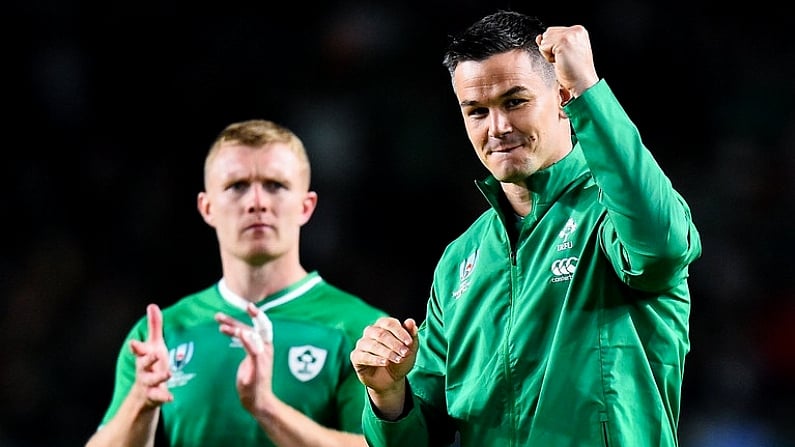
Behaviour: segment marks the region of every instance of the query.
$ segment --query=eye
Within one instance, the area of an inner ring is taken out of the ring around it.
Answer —
[[[526,99],[518,98],[510,98],[505,101],[505,104],[506,108],[514,108],[519,106],[527,102],[527,100]]]
[[[270,180],[272,181],[267,181],[263,183],[263,188],[268,191],[273,193],[283,189],[286,189],[287,187],[284,183],[276,181]]]
[[[476,107],[470,109],[466,111],[466,116],[474,118],[479,118],[484,117],[488,115],[488,109],[484,107]]]
[[[238,192],[242,192],[244,191],[249,187],[249,183],[244,181],[237,181],[230,184],[229,183],[228,189]]]

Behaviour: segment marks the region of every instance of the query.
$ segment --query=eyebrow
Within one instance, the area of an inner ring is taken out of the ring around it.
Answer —
[[[502,99],[509,97],[515,96],[516,94],[521,93],[528,90],[523,86],[514,86],[508,90],[503,93],[500,97]],[[460,102],[460,107],[467,107],[476,106],[479,104],[478,101],[472,100],[465,100]]]

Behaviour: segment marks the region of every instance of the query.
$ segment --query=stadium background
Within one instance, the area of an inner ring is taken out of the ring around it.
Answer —
[[[791,18],[765,0],[732,6],[716,1],[641,2],[610,0],[579,5],[554,2],[384,2],[346,1],[191,5],[168,2],[98,4],[76,1],[7,2],[0,42],[4,57],[4,156],[2,182],[5,241],[0,263],[0,402],[0,447],[81,446],[96,426],[110,397],[115,356],[125,333],[150,301],[165,305],[218,279],[220,269],[214,236],[195,210],[204,154],[215,134],[231,121],[263,116],[286,124],[304,138],[314,165],[313,185],[320,195],[319,208],[302,236],[305,266],[400,317],[422,317],[433,267],[445,244],[485,208],[471,181],[485,173],[470,148],[440,55],[447,35],[501,6],[539,15],[549,25],[581,23],[590,30],[598,73],[610,83],[663,168],[690,203],[704,242],[704,256],[692,267],[692,351],[688,359],[681,424],[682,447],[795,446],[795,291],[793,266],[795,193],[795,68]]]

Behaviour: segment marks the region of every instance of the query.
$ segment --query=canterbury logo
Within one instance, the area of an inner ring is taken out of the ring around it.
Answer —
[[[567,281],[571,279],[574,272],[575,272],[578,259],[577,257],[569,257],[554,261],[551,266],[551,270],[555,276],[552,281],[553,282]]]

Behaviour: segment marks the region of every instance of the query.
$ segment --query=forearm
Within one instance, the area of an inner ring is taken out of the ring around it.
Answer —
[[[390,421],[394,421],[400,418],[404,413],[406,401],[406,392],[405,379],[397,384],[397,387],[393,390],[381,392],[377,392],[371,388],[367,388],[368,395],[371,401],[376,414],[383,419]]]
[[[159,418],[160,407],[147,407],[132,396],[128,396],[116,415],[106,424],[97,431],[88,441],[85,447],[152,447]]]
[[[364,437],[360,434],[344,432],[323,426],[292,407],[277,399],[271,402],[268,409],[258,410],[254,416],[261,428],[278,447],[368,447]]]

